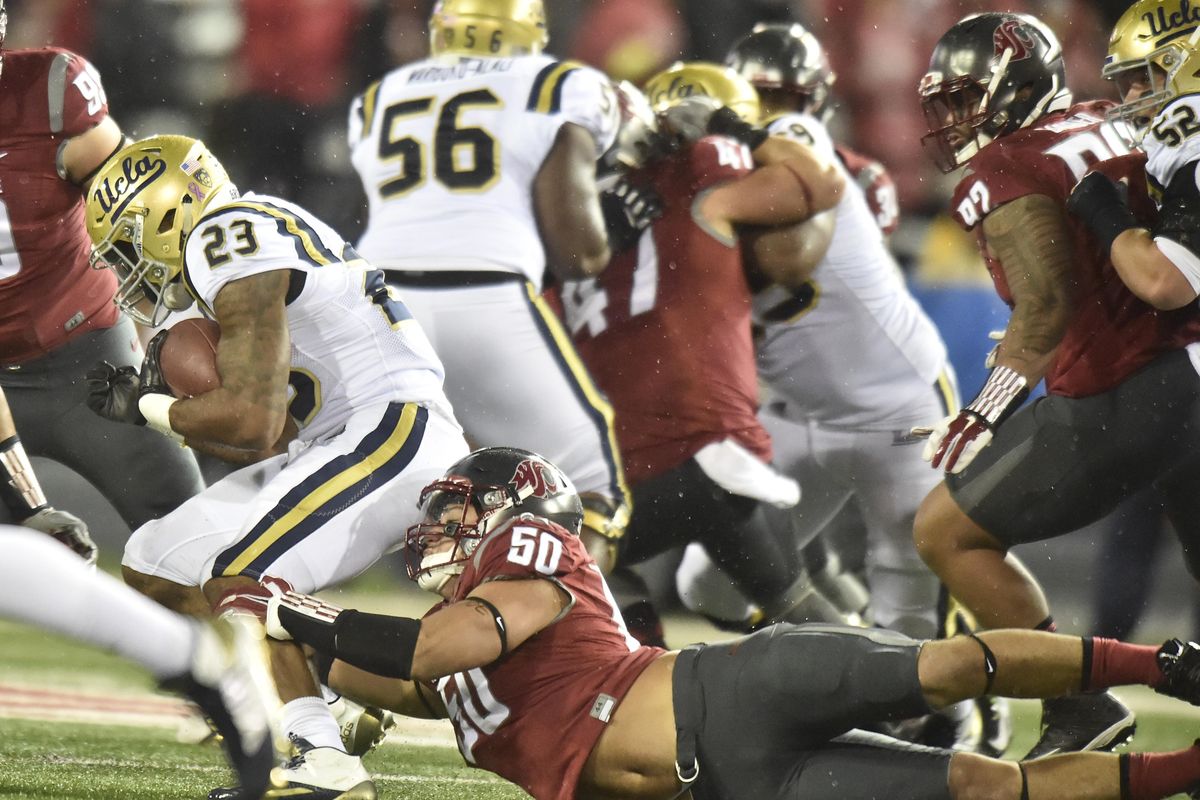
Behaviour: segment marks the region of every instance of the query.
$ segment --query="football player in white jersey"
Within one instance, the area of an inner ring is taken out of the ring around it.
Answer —
[[[1147,156],[1146,171],[1159,202],[1159,218],[1151,229],[1137,219],[1124,202],[1124,190],[1100,172],[1087,174],[1072,193],[1070,210],[1085,221],[1110,253],[1113,264],[1124,283],[1142,300],[1162,310],[1179,309],[1200,297],[1200,230],[1195,221],[1200,210],[1200,190],[1196,170],[1200,155],[1200,27],[1183,37],[1180,30],[1165,31],[1156,39],[1146,23],[1162,0],[1134,3],[1113,29],[1103,75],[1117,84],[1122,103],[1113,112],[1129,123]]]
[[[866,567],[874,623],[925,639],[938,635],[939,582],[919,558],[912,542],[912,521],[921,499],[939,482],[921,458],[921,442],[907,434],[910,427],[957,406],[956,391],[944,345],[935,327],[909,293],[865,195],[845,166],[845,148],[835,147],[823,123],[832,75],[820,43],[800,25],[761,25],[735,45],[727,62],[757,87],[768,131],[802,140],[842,167],[849,187],[832,213],[832,233],[823,257],[811,258],[811,276],[794,290],[773,285],[756,294],[755,311],[762,333],[756,346],[759,371],[771,394],[760,415],[775,444],[776,466],[802,485],[802,500],[789,514],[799,545],[818,535],[852,496],[856,499],[866,524],[868,540]]]
[[[560,322],[540,297],[546,268],[561,279],[590,277],[605,267],[611,255],[595,181],[596,162],[615,143],[621,113],[610,81],[594,69],[541,54],[546,38],[542,0],[440,0],[431,17],[431,57],[394,70],[366,90],[351,106],[349,139],[353,160],[369,200],[369,224],[357,248],[399,288],[447,367],[446,391],[473,445],[512,445],[538,452],[560,466],[580,489],[587,509],[585,532],[614,540],[623,530],[628,498],[612,428],[612,409],[588,376]],[[610,549],[599,541],[589,542],[594,555]]]
[[[172,512],[134,531],[124,553],[126,582],[169,607],[203,616],[228,593],[254,588],[265,573],[314,591],[352,578],[402,542],[405,528],[415,517],[419,489],[468,449],[441,388],[442,366],[428,341],[392,288],[332,229],[298,206],[274,197],[238,193],[219,161],[199,141],[181,136],[159,136],[133,143],[117,153],[99,173],[88,195],[87,225],[94,244],[93,265],[114,268],[121,281],[114,301],[143,324],[156,324],[195,301],[222,329],[215,356],[221,386],[187,399],[176,399],[165,384],[158,359],[165,333],[151,341],[141,371],[103,364],[89,373],[92,409],[110,419],[149,426],[196,449],[245,465]],[[282,725],[301,753],[284,771],[294,798],[374,798],[376,789],[358,759],[344,753],[339,730],[298,647],[273,653],[283,708]],[[217,790],[213,798],[234,797],[233,790]]]

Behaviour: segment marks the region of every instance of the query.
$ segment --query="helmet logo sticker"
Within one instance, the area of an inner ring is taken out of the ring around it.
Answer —
[[[679,77],[674,77],[666,88],[649,96],[650,103],[656,107],[665,101],[690,97],[697,93],[696,88],[693,84],[685,82],[683,78]],[[698,94],[705,94],[702,90]]]
[[[164,160],[146,155],[136,159],[130,156],[125,158],[122,164],[122,174],[112,178],[107,178],[93,190],[93,199],[110,219],[115,222],[134,198],[166,171],[166,164]]]
[[[1036,41],[1032,34],[1019,19],[1008,19],[997,26],[993,35],[994,54],[997,59],[1001,58],[1006,50],[1012,50],[1010,62],[1020,61],[1030,57],[1033,53],[1036,46]]]
[[[519,497],[524,498],[531,496],[543,498],[549,498],[560,490],[556,478],[547,468],[545,464],[531,459],[526,459],[519,463],[510,482],[514,487]]]
[[[1171,32],[1178,28],[1186,26],[1190,28],[1200,22],[1200,7],[1193,8],[1190,0],[1180,0],[1178,11],[1169,13],[1161,6],[1154,11],[1143,14],[1143,19],[1148,23],[1152,36],[1158,37]]]

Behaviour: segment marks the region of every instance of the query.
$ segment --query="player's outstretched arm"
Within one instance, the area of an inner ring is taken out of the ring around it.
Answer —
[[[598,275],[607,265],[611,255],[595,178],[595,140],[587,129],[574,123],[565,123],[559,130],[555,142],[536,176],[533,187],[533,198],[536,217],[549,267],[562,280],[579,280]]]
[[[291,592],[268,594],[268,590],[237,595],[225,604],[253,611],[253,605],[266,603],[267,632],[275,639],[292,639],[343,662],[376,675],[407,680],[429,680],[491,664],[555,621],[570,602],[568,594],[556,584],[542,579],[494,580],[477,587],[468,597],[447,606],[421,620],[342,609],[310,596]]]

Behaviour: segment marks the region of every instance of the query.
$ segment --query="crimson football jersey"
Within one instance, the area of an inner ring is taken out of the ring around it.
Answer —
[[[551,521],[525,514],[508,521],[482,541],[465,566],[451,602],[461,601],[480,585],[492,580],[543,579],[552,581],[572,596],[570,605],[553,623],[492,664],[439,679],[435,682],[454,727],[461,754],[468,763],[506,778],[539,800],[571,800],[583,766],[615,710],[641,673],[665,650],[642,646],[629,635],[609,588],[579,538]]]
[[[119,312],[112,302],[117,282],[109,270],[92,270],[87,263],[91,243],[84,227],[84,194],[79,187],[57,176],[56,157],[61,143],[100,124],[109,111],[98,73],[82,58],[62,49],[6,50],[0,78],[0,363],[13,364],[36,358],[86,330],[112,326]]]
[[[835,144],[834,149],[839,159],[847,171],[862,190],[870,210],[883,234],[889,237],[899,226],[900,212],[897,191],[893,179],[881,163],[842,144]]]
[[[566,283],[562,293],[565,315],[581,357],[614,408],[616,433],[627,478],[634,485],[678,466],[707,444],[732,438],[767,463],[771,457],[770,438],[757,419],[758,388],[751,332],[751,302],[738,243],[720,239],[693,216],[697,199],[706,189],[749,173],[755,165],[747,147],[723,137],[705,137],[685,152],[652,166],[644,176],[664,202],[664,214],[642,236],[637,246],[616,257],[596,280]]]
[[[1075,184],[1091,167],[1129,184],[1131,208],[1144,220],[1153,219],[1153,206],[1147,195],[1143,153],[1129,155],[1129,148],[1116,129],[1104,119],[1111,102],[1080,103],[988,144],[972,159],[952,201],[955,218],[967,229],[975,231],[998,295],[1011,306],[1012,299],[1002,267],[987,251],[980,223],[986,214],[1003,204],[1029,194],[1046,195],[1061,205],[1073,238],[1075,311],[1045,377],[1047,393],[1070,397],[1085,397],[1106,391],[1161,354],[1200,339],[1200,309],[1194,304],[1178,311],[1160,312],[1136,298],[1125,285],[1082,223],[1066,212],[1066,203]]]

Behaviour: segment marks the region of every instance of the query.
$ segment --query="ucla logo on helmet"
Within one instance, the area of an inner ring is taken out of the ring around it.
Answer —
[[[166,171],[166,161],[143,154],[140,158],[128,156],[123,160],[121,174],[107,178],[93,190],[92,196],[105,215],[111,215],[114,221],[124,210],[128,203]]]
[[[1190,0],[1180,0],[1178,10],[1170,13],[1163,7],[1159,7],[1153,11],[1142,15],[1149,27],[1152,37],[1156,38],[1175,31],[1182,27],[1193,27],[1200,23],[1200,7],[1193,7]]]
[[[993,36],[994,54],[997,59],[1001,58],[1006,50],[1013,51],[1009,62],[1024,60],[1032,55],[1036,46],[1036,40],[1030,30],[1019,20],[1009,19],[1000,24],[996,29]]]
[[[536,496],[542,498],[548,498],[560,490],[557,479],[544,463],[530,459],[526,459],[519,463],[510,482],[520,497]]]
[[[674,77],[665,89],[655,93],[649,98],[651,103],[656,106],[665,101],[688,98],[691,97],[697,93],[695,85],[684,81],[683,77]],[[703,90],[698,94],[704,94]]]

